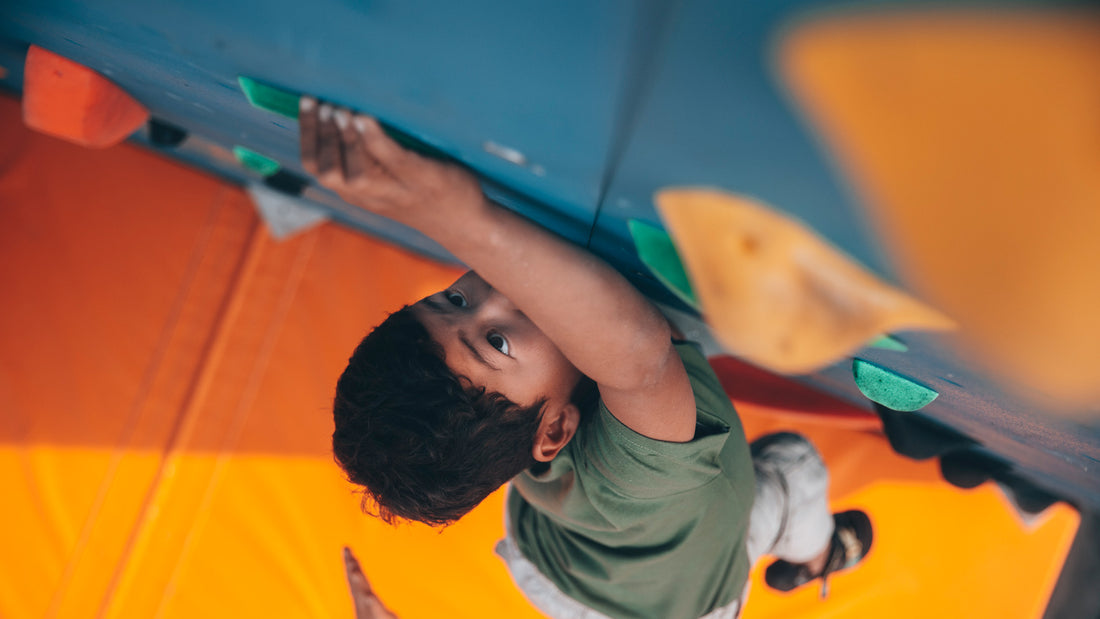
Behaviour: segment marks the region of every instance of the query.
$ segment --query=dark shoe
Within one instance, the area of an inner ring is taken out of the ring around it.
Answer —
[[[804,564],[797,564],[778,559],[765,570],[765,581],[771,588],[786,592],[806,584],[818,578],[822,579],[822,597],[827,596],[829,575],[835,572],[853,567],[861,561],[870,550],[873,539],[873,530],[870,519],[864,511],[854,510],[834,514],[835,528],[830,544],[824,570],[819,574],[812,574]]]

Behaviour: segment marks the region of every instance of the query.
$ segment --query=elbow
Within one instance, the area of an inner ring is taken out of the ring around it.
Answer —
[[[620,376],[621,384],[616,387],[625,390],[646,390],[662,382],[668,374],[671,365],[681,363],[678,355],[672,343],[670,333],[666,323],[661,337],[649,339],[643,342],[638,342],[629,355],[629,361],[623,364]]]

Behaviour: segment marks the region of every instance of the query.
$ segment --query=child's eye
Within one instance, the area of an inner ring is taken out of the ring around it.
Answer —
[[[445,294],[446,299],[454,306],[462,308],[467,307],[468,304],[464,296],[460,292],[448,291]]]
[[[486,336],[486,338],[489,344],[503,354],[508,355],[510,350],[509,343],[505,337],[496,333],[491,333]]]

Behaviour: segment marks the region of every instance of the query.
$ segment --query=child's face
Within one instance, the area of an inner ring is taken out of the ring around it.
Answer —
[[[526,407],[546,397],[550,406],[569,404],[571,393],[582,375],[559,350],[521,311],[471,270],[448,288],[423,299],[412,306],[412,312],[444,350],[447,366],[457,375],[466,377],[476,385],[501,394],[513,402]]]

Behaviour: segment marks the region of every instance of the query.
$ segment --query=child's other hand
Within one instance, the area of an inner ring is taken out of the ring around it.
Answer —
[[[343,553],[347,579],[354,604],[356,619],[397,619],[395,615],[386,608],[374,593],[359,564],[349,548],[345,547]]]
[[[459,166],[426,158],[405,149],[391,139],[374,118],[302,96],[299,113],[301,157],[305,170],[318,178],[322,185],[334,191],[349,203],[422,230],[423,226],[453,217],[464,217],[483,205],[484,197],[475,177]]]

